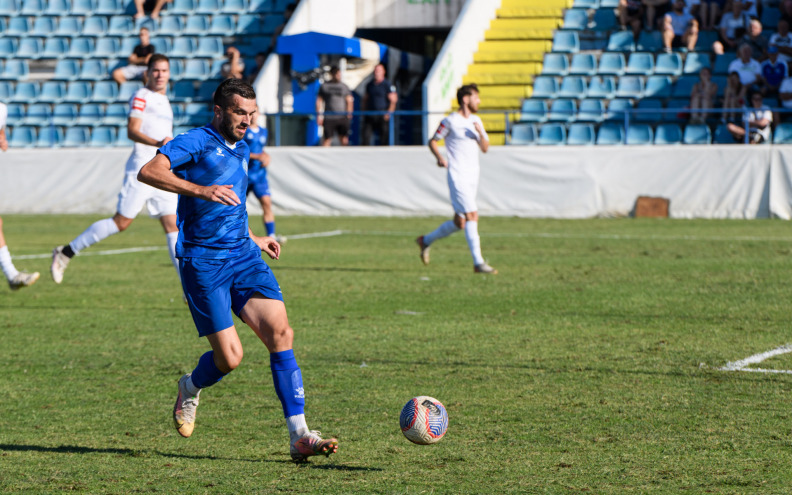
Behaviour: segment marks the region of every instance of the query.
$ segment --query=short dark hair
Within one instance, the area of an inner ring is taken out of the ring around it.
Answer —
[[[256,96],[255,91],[251,85],[245,81],[240,79],[229,78],[220,83],[214,94],[213,100],[213,104],[225,109],[231,103],[234,95],[238,95],[245,99],[250,99],[255,100]]]
[[[457,94],[457,100],[459,105],[461,106],[463,102],[463,98],[470,95],[474,92],[479,93],[478,86],[474,83],[464,85],[458,89]]]
[[[334,65],[335,66],[331,66],[329,73],[333,76],[341,71],[339,67]]]
[[[169,58],[164,54],[158,53],[154,53],[149,59],[147,66],[147,70],[151,70],[157,62],[164,61],[168,63],[169,65]]]

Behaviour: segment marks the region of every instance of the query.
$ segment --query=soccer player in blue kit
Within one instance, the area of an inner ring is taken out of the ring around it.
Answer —
[[[251,191],[260,202],[263,213],[263,221],[267,236],[273,237],[281,244],[285,243],[285,237],[276,235],[275,224],[275,217],[272,209],[271,194],[267,177],[270,160],[269,154],[264,151],[268,137],[268,132],[266,128],[259,127],[256,123],[252,123],[247,129],[244,139],[250,150],[250,161],[248,171],[248,178],[249,182],[247,190],[248,195]]]
[[[231,310],[250,326],[270,352],[270,365],[276,392],[282,405],[290,436],[290,453],[293,460],[300,461],[317,454],[330,455],[338,450],[338,442],[335,438],[323,439],[318,432],[308,430],[304,413],[305,398],[301,374],[292,349],[293,331],[289,324],[280,288],[273,274],[260,255],[263,250],[271,259],[278,259],[281,247],[273,237],[256,237],[249,228],[247,211],[237,192],[244,194],[247,188],[249,150],[243,139],[247,129],[256,118],[257,108],[255,91],[243,80],[227,79],[219,85],[214,96],[214,116],[210,125],[183,133],[159,149],[157,155],[140,170],[138,180],[154,187],[180,194],[177,215],[179,234],[176,250],[180,263],[182,280],[189,307],[199,335],[208,339],[212,349],[201,356],[195,369],[180,378],[173,418],[177,431],[185,438],[192,435],[201,390],[216,383],[239,365],[243,356],[243,349],[232,319]]]

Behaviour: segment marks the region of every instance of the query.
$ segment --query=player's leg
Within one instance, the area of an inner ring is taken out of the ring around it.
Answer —
[[[419,245],[420,251],[419,257],[425,265],[428,265],[430,261],[430,248],[431,244],[438,240],[446,237],[460,230],[456,223],[456,217],[453,219],[442,223],[433,231],[417,238],[415,242]]]
[[[338,132],[339,139],[342,146],[348,146],[349,142],[349,136],[350,128],[351,124],[348,118],[344,117],[340,122],[337,128]]]
[[[50,270],[54,281],[59,284],[62,282],[64,273],[71,259],[81,251],[103,240],[128,228],[134,219],[116,213],[113,217],[100,220],[94,223],[74,239],[66,245],[58,246],[53,250],[53,255]]]
[[[478,230],[478,215],[476,211],[465,212],[462,228],[465,230],[465,235],[467,242],[474,264],[474,273],[481,273],[497,274],[497,270],[491,267],[484,259],[481,252],[480,242],[480,238]]]
[[[262,218],[266,231],[267,236],[276,236],[275,221],[275,217],[272,209],[271,196],[268,194],[258,197],[262,208],[263,214]]]
[[[0,267],[5,275],[11,289],[14,290],[34,284],[38,279],[40,275],[38,272],[28,273],[18,271],[12,262],[9,250],[6,243],[3,232],[3,226],[2,219],[0,216]]]
[[[160,219],[161,224],[166,235],[169,254],[172,262],[178,274],[179,270],[179,265],[176,256],[176,250],[175,250],[179,232],[176,221],[176,215],[162,215]]]

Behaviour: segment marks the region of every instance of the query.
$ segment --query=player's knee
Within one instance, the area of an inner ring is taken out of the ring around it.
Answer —
[[[463,229],[465,225],[465,218],[462,216],[458,215],[454,217],[454,222],[455,226],[459,229]]]
[[[243,351],[240,347],[239,349],[224,351],[216,363],[221,372],[229,373],[238,367],[241,363],[243,356]]]
[[[293,329],[288,325],[286,325],[281,327],[273,329],[272,338],[275,349],[276,348],[282,347],[284,344],[290,347],[293,341]]]

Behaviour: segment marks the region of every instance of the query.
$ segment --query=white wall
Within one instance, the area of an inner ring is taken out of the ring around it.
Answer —
[[[357,15],[359,28],[416,28],[420,27],[437,28],[450,28],[454,23],[463,6],[464,0],[437,0],[429,2],[422,0],[357,0]]]

